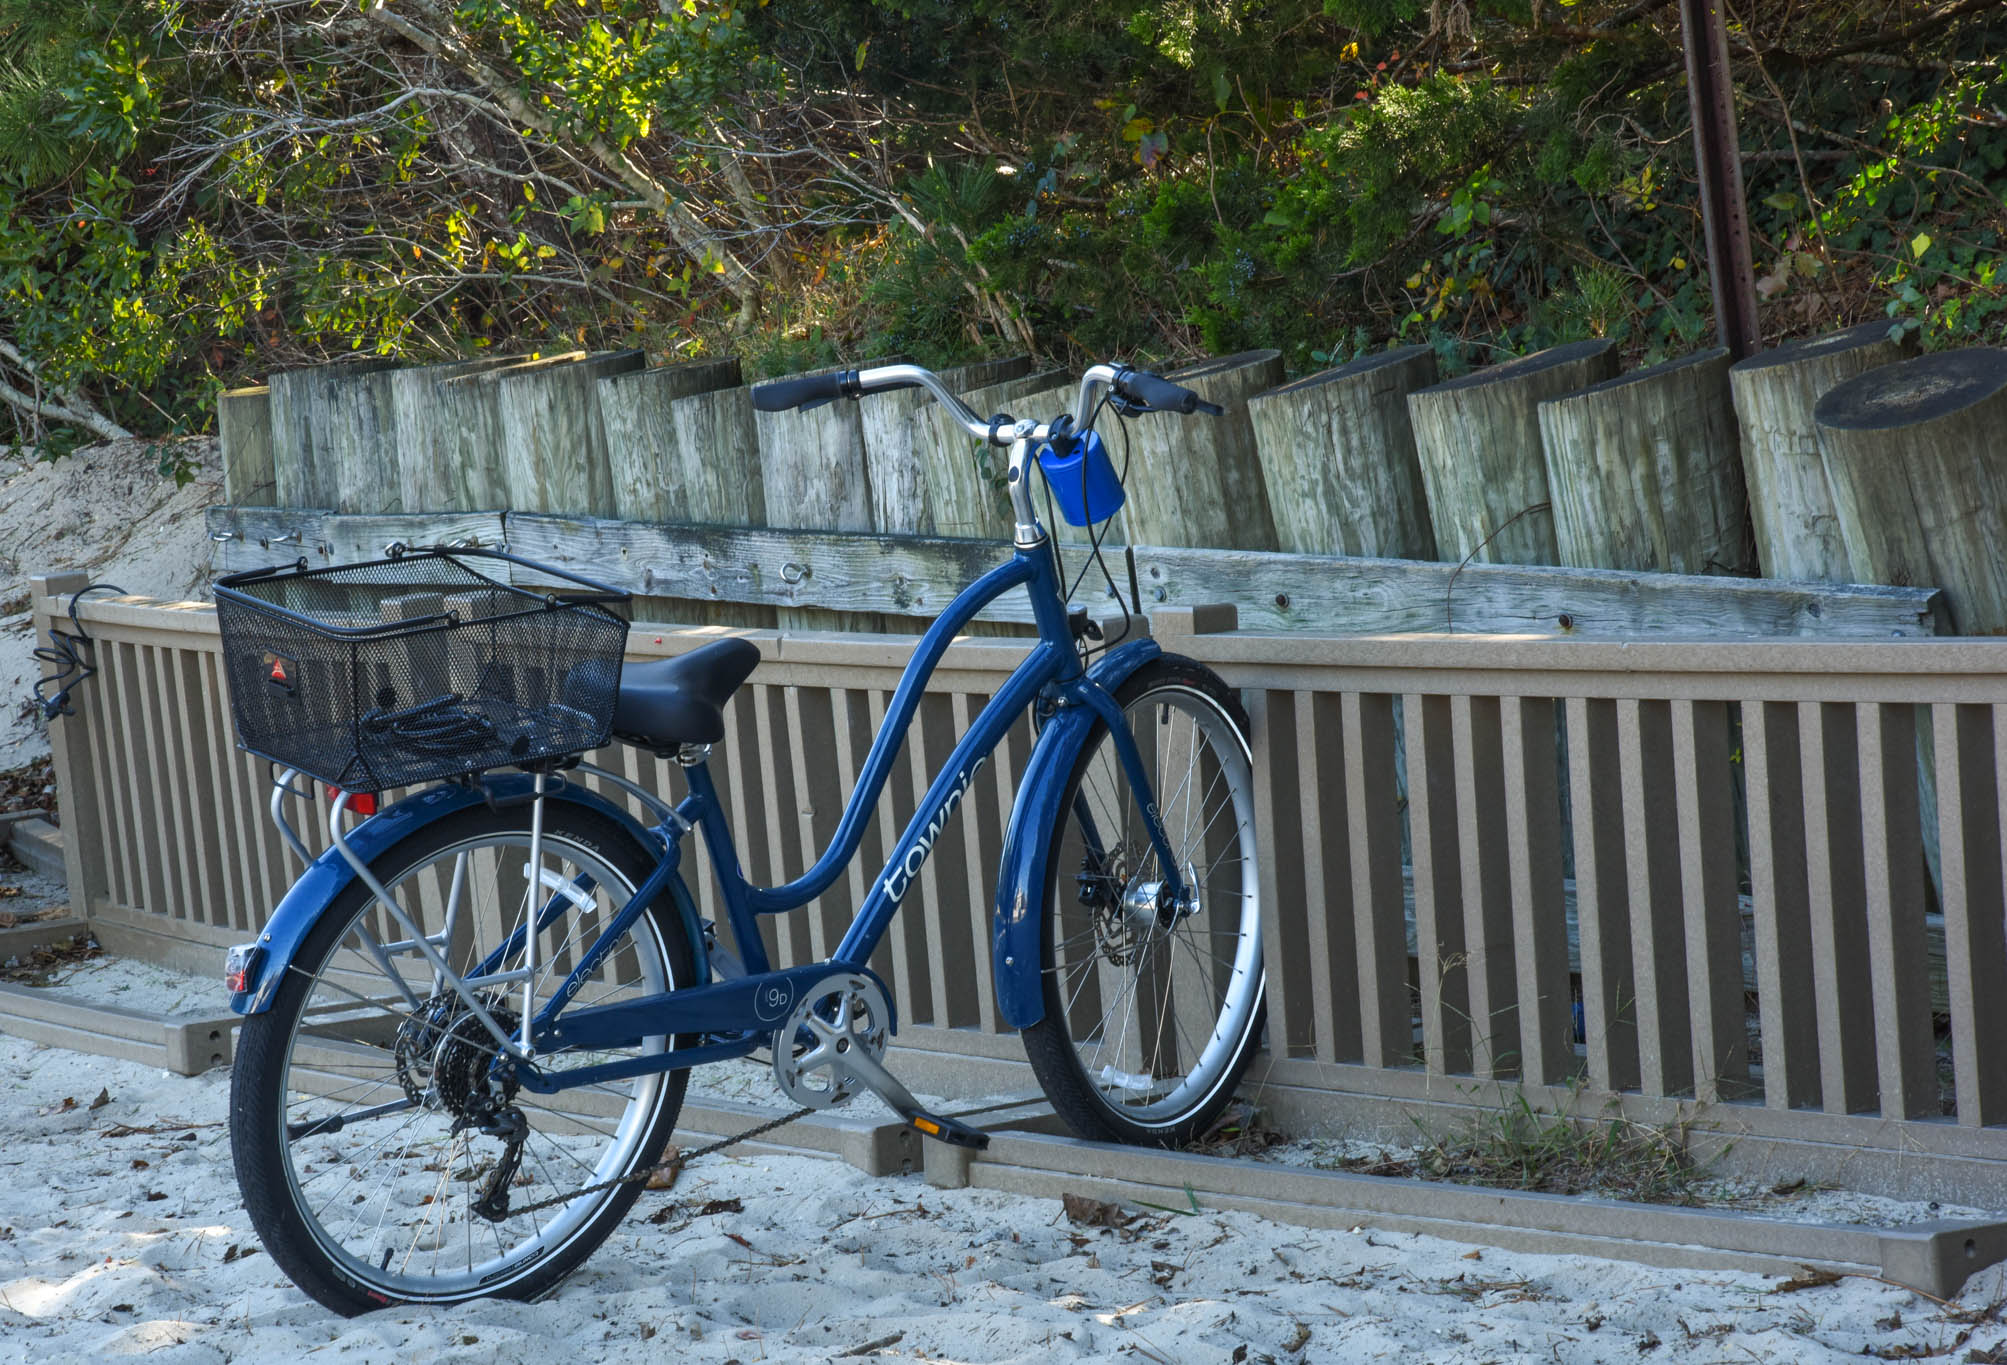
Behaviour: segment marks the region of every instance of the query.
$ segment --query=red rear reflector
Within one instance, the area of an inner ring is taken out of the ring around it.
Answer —
[[[352,794],[349,799],[348,810],[356,815],[366,817],[375,815],[378,810],[378,798],[376,794]],[[324,789],[330,802],[341,796],[341,789],[331,785],[324,784]]]

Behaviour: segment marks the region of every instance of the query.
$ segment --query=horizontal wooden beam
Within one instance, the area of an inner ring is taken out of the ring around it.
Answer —
[[[1138,546],[1137,569],[1145,610],[1233,601],[1243,630],[1375,634],[1435,631],[1577,637],[1696,635],[1876,639],[1930,636],[1936,589],[1823,584],[1603,570],[1415,561]],[[988,540],[645,523],[510,513],[364,516],[301,509],[218,507],[208,510],[219,572],[307,557],[314,564],[377,556],[396,540],[415,545],[467,540],[494,545],[648,596],[923,616],[940,613],[962,586],[1003,559],[1008,549]],[[1021,591],[1008,594],[984,613],[986,619],[1029,622],[1029,603]],[[1126,594],[1126,574],[1118,548],[1109,552],[1109,568]],[[1100,597],[1083,586],[1083,601],[1092,606]],[[1067,547],[1068,563],[1078,564],[1079,548]]]

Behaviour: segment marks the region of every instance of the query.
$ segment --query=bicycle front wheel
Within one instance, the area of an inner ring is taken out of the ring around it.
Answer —
[[[1158,853],[1145,827],[1141,801],[1106,724],[1097,725],[1074,767],[1049,852],[1043,939],[1044,1017],[1023,1033],[1027,1055],[1056,1111],[1079,1137],[1173,1146],[1200,1136],[1229,1100],[1255,1052],[1263,1014],[1262,928],[1252,767],[1246,718],[1236,697],[1214,673],[1191,660],[1165,655],[1141,667],[1115,693],[1137,746],[1186,895],[1174,898]]]
[[[636,1183],[582,1196],[537,1212],[522,1206],[644,1169],[658,1159],[681,1109],[686,1073],[656,1074],[539,1096],[490,1073],[498,1045],[478,1017],[429,967],[394,919],[359,879],[340,895],[305,942],[267,1012],[244,1022],[234,1069],[230,1113],[234,1161],[246,1208],[269,1254],[300,1288],[332,1310],[350,1315],[401,1302],[444,1304],[480,1297],[530,1298],[552,1289],[612,1231],[640,1193]],[[488,980],[474,994],[505,1032],[520,1028],[523,978],[533,974],[540,1008],[657,861],[620,823],[579,805],[546,802],[542,868],[531,873],[529,811],[472,807],[423,827],[378,857],[371,870],[462,976]],[[670,892],[644,912],[579,991],[572,1007],[616,1002],[694,984],[694,955]],[[562,1067],[586,1066],[664,1050],[671,1040],[655,1036],[630,1049],[539,1058]],[[524,924],[539,923],[534,974],[526,971]]]

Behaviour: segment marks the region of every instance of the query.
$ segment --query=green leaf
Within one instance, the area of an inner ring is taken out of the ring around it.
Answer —
[[[1780,192],[1766,196],[1763,202],[1768,206],[1785,213],[1794,212],[1799,208],[1799,199],[1794,193]]]
[[[857,45],[854,56],[854,69],[861,71],[865,66],[871,39],[866,38]]]
[[[1932,244],[1933,240],[1929,234],[1924,232],[1920,232],[1909,242],[1914,258],[1921,258]]]

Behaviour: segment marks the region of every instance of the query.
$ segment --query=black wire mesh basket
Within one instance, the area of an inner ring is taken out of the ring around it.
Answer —
[[[224,576],[215,591],[232,714],[242,748],[357,795],[496,768],[534,764],[594,749],[608,740],[627,632],[628,594],[498,550],[430,548],[395,552],[390,559],[312,569],[305,562]],[[506,581],[514,565],[538,584],[529,588]]]

